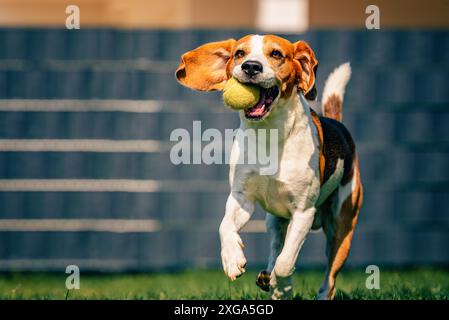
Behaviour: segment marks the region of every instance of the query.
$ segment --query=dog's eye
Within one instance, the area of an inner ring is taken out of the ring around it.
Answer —
[[[235,53],[235,58],[240,59],[238,58],[243,58],[245,56],[245,52],[242,50],[237,50]]]
[[[283,56],[281,52],[277,50],[273,50],[270,55],[272,57],[276,59],[280,59],[284,57]]]

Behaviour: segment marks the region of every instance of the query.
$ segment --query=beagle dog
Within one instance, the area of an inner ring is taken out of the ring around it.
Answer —
[[[231,76],[243,83],[249,83],[259,86],[261,94],[258,103],[251,108],[239,111],[242,129],[278,129],[278,171],[271,175],[260,175],[257,164],[230,163],[230,193],[226,204],[225,215],[220,225],[221,255],[225,274],[233,281],[244,273],[246,264],[242,240],[238,233],[249,220],[254,211],[256,201],[267,211],[266,222],[270,237],[270,254],[267,270],[259,273],[256,283],[263,290],[270,291],[273,299],[289,298],[292,294],[292,277],[298,255],[308,233],[312,230],[323,229],[327,240],[327,266],[323,283],[317,295],[317,299],[334,299],[336,277],[348,255],[355,226],[362,201],[362,189],[355,146],[350,134],[342,123],[342,106],[344,91],[351,72],[349,63],[341,65],[329,77],[324,88],[321,106],[322,116],[318,115],[310,106],[316,96],[315,79],[318,62],[313,51],[307,43],[300,41],[294,43],[274,35],[248,35],[238,40],[230,39],[225,41],[209,43],[183,54],[175,77],[183,85],[196,90],[207,91],[223,90],[225,84]],[[243,149],[235,140],[231,152],[231,159],[239,156]]]

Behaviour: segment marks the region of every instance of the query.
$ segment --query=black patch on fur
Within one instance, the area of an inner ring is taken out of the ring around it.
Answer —
[[[312,89],[305,95],[305,98],[310,101],[314,101],[316,99],[317,95],[317,90],[315,84]]]
[[[338,159],[344,160],[344,171],[342,179],[340,183],[344,185],[351,180],[353,174],[355,155],[355,144],[349,132],[343,124],[333,119],[320,116],[319,118],[321,123],[323,134],[323,153],[325,157],[325,166],[323,183],[327,181],[336,169]]]

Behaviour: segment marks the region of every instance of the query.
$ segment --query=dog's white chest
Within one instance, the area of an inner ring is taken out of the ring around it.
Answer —
[[[278,106],[273,112],[272,117],[259,128],[266,129],[277,128],[279,133],[276,172],[268,175],[261,174],[260,165],[240,163],[236,160],[254,153],[256,141],[249,141],[250,148],[243,148],[241,143],[234,142],[231,154],[230,171],[230,182],[232,191],[242,193],[249,199],[259,202],[264,209],[271,213],[282,217],[289,218],[295,212],[303,211],[314,206],[320,194],[319,147],[319,140],[317,131],[313,124],[311,116],[307,109],[301,104],[297,104],[292,102],[282,108]],[[242,121],[241,128],[247,129],[249,124]]]
[[[290,203],[289,199],[291,199],[292,195],[287,185],[283,182],[272,177],[255,175],[248,179],[245,185],[245,189],[248,193],[250,195],[256,199],[265,210],[282,217],[289,218],[290,216],[290,209],[288,205]]]
[[[313,205],[318,197],[320,187],[318,162],[319,164],[319,154],[316,147],[316,142],[311,134],[307,139],[303,137],[291,140],[282,148],[279,160],[278,171],[275,175],[260,175],[255,171],[243,173],[240,177],[245,177],[243,184],[244,193],[258,201],[264,209],[271,213],[288,219],[294,211],[302,210]],[[247,168],[244,166],[235,168],[244,172]]]

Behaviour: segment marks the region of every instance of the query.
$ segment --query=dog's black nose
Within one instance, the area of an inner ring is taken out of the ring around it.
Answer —
[[[263,72],[263,67],[261,63],[257,61],[251,61],[251,60],[243,63],[241,67],[244,72],[249,76],[251,77],[258,74]]]

